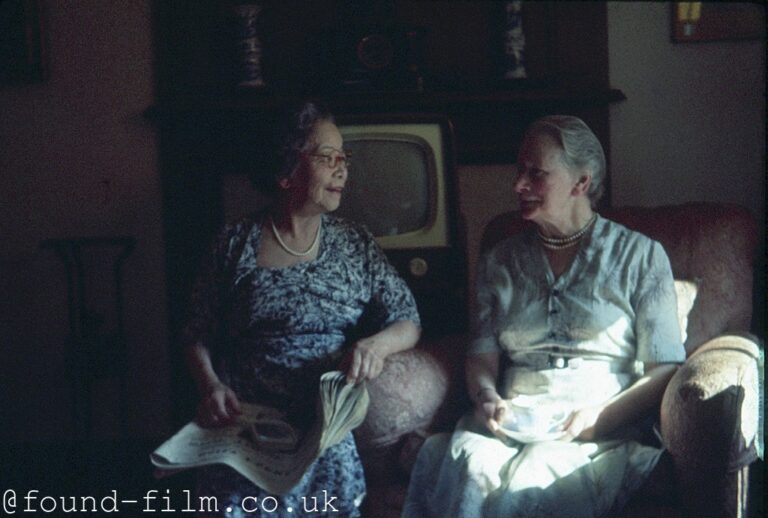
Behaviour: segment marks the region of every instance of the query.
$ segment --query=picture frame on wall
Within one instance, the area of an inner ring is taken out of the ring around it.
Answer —
[[[0,3],[0,84],[20,84],[37,82],[47,80],[47,72],[41,8],[42,0],[5,0]]]
[[[673,43],[723,41],[765,39],[765,8],[762,3],[732,2],[709,2],[672,2],[671,6],[672,32],[672,39]]]

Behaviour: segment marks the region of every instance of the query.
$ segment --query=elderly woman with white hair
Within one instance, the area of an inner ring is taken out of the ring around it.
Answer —
[[[460,420],[452,434],[433,435],[421,449],[413,471],[404,516],[610,516],[618,513],[655,467],[663,451],[659,443],[648,443],[651,410],[658,407],[666,384],[685,355],[678,323],[673,278],[668,258],[659,243],[600,216],[593,209],[602,192],[606,161],[600,142],[584,122],[572,116],[550,116],[537,120],[528,128],[519,151],[515,189],[522,217],[530,223],[526,231],[501,241],[480,260],[477,281],[477,313],[466,360],[467,388],[475,409]]]

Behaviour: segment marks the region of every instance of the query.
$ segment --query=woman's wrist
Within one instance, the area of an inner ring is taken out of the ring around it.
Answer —
[[[474,394],[474,398],[473,398],[475,402],[479,402],[483,401],[483,397],[486,393],[490,393],[492,396],[496,396],[491,399],[496,399],[500,398],[495,388],[495,387],[486,386],[484,387],[480,387]]]
[[[415,323],[409,320],[399,320],[390,324],[378,332],[370,336],[361,339],[358,343],[367,347],[372,351],[375,351],[378,357],[384,360],[393,354],[412,348],[416,343],[420,336],[420,329]]]
[[[216,380],[209,379],[202,384],[201,389],[201,394],[205,397],[210,395],[222,386],[221,380],[215,379]]]
[[[194,370],[192,376],[199,394],[203,398],[207,397],[223,384],[222,383],[218,376],[212,368],[208,368],[202,367]]]
[[[221,382],[212,364],[208,348],[200,343],[198,343],[188,348],[186,352],[187,356],[187,361],[193,381],[201,397],[207,397]]]

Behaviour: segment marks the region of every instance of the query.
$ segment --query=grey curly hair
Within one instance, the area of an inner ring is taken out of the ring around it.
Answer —
[[[587,169],[591,175],[591,183],[587,194],[593,207],[597,204],[604,192],[604,182],[606,171],[606,160],[603,148],[599,140],[589,127],[578,117],[566,115],[552,115],[543,117],[533,122],[526,131],[525,137],[545,134],[554,138],[562,148],[563,152],[561,156],[564,163],[569,170],[576,171]]]
[[[283,108],[278,117],[275,130],[273,135],[271,152],[261,162],[262,168],[252,173],[251,180],[254,186],[265,195],[273,195],[278,189],[278,182],[283,178],[290,177],[300,166],[303,154],[309,151],[313,143],[312,139],[316,126],[322,122],[328,122],[335,123],[335,119],[328,107],[318,101],[302,101]]]

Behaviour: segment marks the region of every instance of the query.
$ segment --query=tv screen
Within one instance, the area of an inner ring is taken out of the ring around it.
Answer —
[[[353,167],[339,214],[352,220],[364,222],[375,236],[389,236],[418,231],[430,223],[430,178],[434,176],[434,156],[427,143],[420,139],[399,134],[371,134],[345,140],[345,148],[352,153]]]
[[[338,124],[344,140],[344,146],[352,155],[349,179],[338,214],[349,219],[364,223],[375,236],[383,248],[403,248],[444,247],[450,245],[449,220],[447,205],[447,152],[445,126],[437,119],[424,118],[415,122],[373,123],[369,120],[357,123],[343,121]]]

